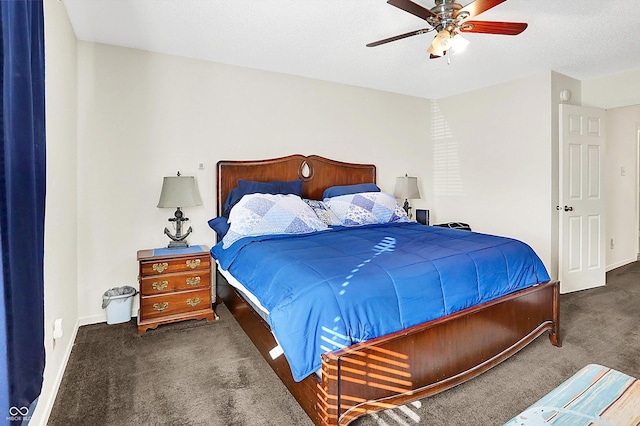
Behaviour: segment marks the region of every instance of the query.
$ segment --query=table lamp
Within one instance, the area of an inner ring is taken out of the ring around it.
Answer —
[[[396,183],[394,192],[394,196],[400,199],[404,199],[403,209],[405,210],[409,218],[411,218],[409,211],[411,208],[409,205],[409,199],[421,199],[417,183],[417,177],[409,177],[405,173],[405,177],[396,177]]]
[[[176,208],[173,218],[167,219],[171,222],[175,222],[176,235],[172,235],[168,228],[165,227],[164,232],[171,240],[167,248],[182,248],[189,247],[186,238],[193,231],[190,226],[184,235],[182,232],[182,222],[190,220],[184,216],[181,208],[202,205],[201,199],[193,176],[181,176],[179,171],[176,176],[164,177],[160,199],[157,206],[159,208]]]

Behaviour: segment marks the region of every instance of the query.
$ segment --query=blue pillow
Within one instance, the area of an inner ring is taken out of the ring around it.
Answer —
[[[238,196],[238,189],[237,187],[233,189],[232,189],[228,195],[226,200],[225,201],[223,209],[223,216],[228,218],[231,209],[242,197],[243,196]]]
[[[286,181],[274,181],[264,182],[240,180],[238,182],[238,186],[231,191],[224,203],[223,216],[228,217],[230,212],[233,207],[244,195],[256,193],[271,194],[293,194],[301,196],[302,192],[302,180]]]
[[[337,196],[359,193],[366,192],[380,192],[380,188],[374,183],[362,183],[364,184],[359,184],[339,186],[334,186],[326,189],[323,194],[323,200],[327,198],[331,198]]]
[[[208,223],[211,228],[218,234],[218,242],[225,236],[228,231],[230,227],[226,217],[222,216],[223,217],[217,217],[209,220]]]

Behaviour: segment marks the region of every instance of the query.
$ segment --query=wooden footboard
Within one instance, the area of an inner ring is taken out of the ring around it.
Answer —
[[[488,303],[478,306],[396,333],[323,355],[323,387],[328,398],[326,424],[347,424],[355,418],[363,414],[404,404],[448,389],[482,373],[514,354],[544,332],[550,332],[552,343],[559,345],[557,297],[559,290],[558,282],[551,282],[512,294]]]
[[[218,273],[218,293],[241,326],[273,369],[316,425],[345,425],[361,415],[397,406],[444,391],[484,372],[514,354],[543,333],[548,332],[552,343],[560,347],[559,322],[559,281],[554,281],[523,290],[475,307],[395,333],[322,355],[322,383],[313,375],[300,382],[295,382],[284,355],[272,360],[268,351],[277,345],[268,326]]]

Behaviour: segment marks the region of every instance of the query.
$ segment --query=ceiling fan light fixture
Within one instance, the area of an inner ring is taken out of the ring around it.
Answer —
[[[451,47],[451,35],[449,31],[445,30],[441,30],[437,35],[435,39],[433,44],[438,48],[444,51]]]
[[[435,42],[430,45],[430,47],[426,51],[435,57],[440,57],[444,55],[444,51],[440,49],[434,47]]]
[[[452,41],[450,32],[446,30],[441,30],[436,36],[430,46],[427,50],[427,52],[434,56],[444,56],[446,50],[451,47],[451,41]]]
[[[466,49],[466,48],[470,43],[470,41],[461,36],[463,35],[459,34],[455,34],[452,40],[451,45],[454,52],[455,53],[460,53]]]

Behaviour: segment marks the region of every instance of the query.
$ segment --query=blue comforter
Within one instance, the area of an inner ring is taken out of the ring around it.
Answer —
[[[322,353],[393,332],[440,317],[536,284],[549,281],[549,275],[539,258],[527,244],[513,239],[445,228],[425,226],[413,223],[404,223],[333,229],[308,235],[248,237],[241,239],[224,251],[220,242],[210,250],[214,258],[260,300],[269,313],[268,321],[289,363],[295,380],[300,381],[320,367]]]

